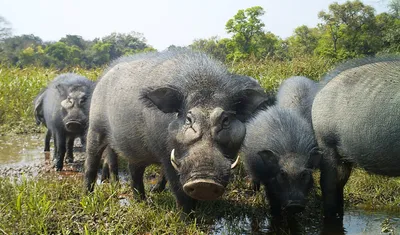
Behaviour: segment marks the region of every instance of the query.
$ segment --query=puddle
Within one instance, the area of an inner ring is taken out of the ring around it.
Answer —
[[[212,234],[218,235],[233,234],[312,234],[341,234],[356,235],[360,234],[371,235],[384,234],[391,235],[400,233],[400,214],[393,215],[376,212],[369,212],[361,210],[350,210],[345,213],[342,226],[330,225],[324,229],[322,225],[318,222],[314,224],[297,226],[295,229],[289,229],[287,224],[283,227],[272,227],[271,222],[268,218],[260,221],[255,218],[251,218],[247,216],[240,218],[222,218],[216,221],[214,225],[213,224]]]
[[[0,175],[5,177],[36,176],[41,173],[47,173],[55,171],[52,160],[53,156],[53,142],[51,141],[51,152],[44,152],[44,134],[38,134],[36,135],[26,135],[0,136]],[[74,156],[75,160],[74,163],[64,164],[63,172],[58,172],[60,177],[66,177],[78,175],[78,172],[82,172],[83,168],[84,154],[81,147],[80,141],[78,138],[74,146]]]
[[[394,215],[390,215],[382,213],[370,212],[359,210],[353,210],[355,211],[350,211],[345,215],[343,223],[346,233],[347,234],[393,234],[400,234],[400,214]]]
[[[24,165],[28,163],[37,162],[44,159],[43,151],[44,145],[44,136],[40,135],[18,135],[16,136],[0,136],[0,165]]]

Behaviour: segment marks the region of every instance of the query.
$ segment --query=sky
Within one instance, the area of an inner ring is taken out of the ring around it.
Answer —
[[[265,29],[283,38],[290,36],[295,28],[302,25],[314,27],[319,23],[318,14],[321,10],[327,11],[328,7],[335,0],[157,0],[107,0],[0,0],[0,15],[6,18],[11,24],[14,35],[33,34],[40,37],[46,41],[56,41],[68,34],[81,36],[88,41],[108,35],[113,32],[124,33],[135,31],[143,34],[148,44],[159,50],[165,49],[172,44],[178,46],[186,46],[192,43],[194,39],[209,38],[213,36],[230,37],[225,30],[225,23],[236,14],[238,10],[260,5],[265,11],[265,15],[260,18],[265,24]],[[387,10],[387,0],[364,0],[363,3],[373,6],[378,14]],[[346,0],[337,0],[338,3],[344,3]]]

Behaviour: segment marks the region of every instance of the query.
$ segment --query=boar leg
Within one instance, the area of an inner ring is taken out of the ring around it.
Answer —
[[[117,155],[113,149],[109,146],[106,149],[106,154],[102,170],[102,176],[101,180],[102,182],[107,180],[111,178],[111,181],[117,182],[118,180],[118,162]]]
[[[128,164],[131,177],[131,187],[133,191],[136,196],[140,197],[141,200],[145,200],[145,193],[143,179],[144,172],[146,167],[144,166],[138,165],[134,163],[130,162]]]
[[[156,184],[152,189],[152,192],[156,192],[158,193],[164,191],[166,186],[167,180],[165,177],[165,174],[163,169],[161,167],[161,171]]]
[[[55,161],[57,157],[58,152],[57,143],[57,136],[55,135],[53,136],[54,144],[53,157],[53,161]]]
[[[66,139],[65,134],[59,131],[55,133],[55,136],[57,140],[56,143],[57,150],[56,159],[56,165],[55,163],[56,169],[57,171],[61,171],[63,168],[63,163],[66,151]]]
[[[94,184],[96,179],[98,169],[99,169],[101,157],[103,152],[107,145],[104,143],[104,136],[101,134],[94,131],[90,131],[90,128],[88,133],[87,140],[87,144],[85,166],[85,187],[88,192],[92,192],[94,188]]]
[[[320,168],[321,172],[320,182],[323,199],[324,209],[324,214],[326,218],[337,218],[335,217],[343,218],[343,189],[345,184],[346,184],[351,172],[351,164],[342,162],[335,148],[331,147],[323,147],[323,156],[321,160]]]
[[[52,134],[50,130],[47,130],[46,136],[45,139],[45,143],[44,152],[49,152],[50,150],[50,141]]]
[[[352,165],[349,163],[339,161],[337,169],[338,183],[338,191],[337,193],[338,199],[337,199],[339,204],[338,211],[338,215],[341,219],[343,217],[344,213],[344,197],[343,193],[344,187],[348,180],[350,176],[352,168]]]
[[[67,149],[66,153],[67,151],[66,163],[73,163],[73,153],[74,139],[73,137],[69,137],[68,139],[67,137]]]
[[[196,200],[187,195],[183,190],[182,186],[179,180],[179,177],[176,171],[172,165],[167,157],[168,161],[163,161],[163,170],[167,178],[166,178],[169,182],[171,191],[174,193],[176,200],[177,207],[182,208],[183,212],[187,214],[188,214],[193,210],[195,209],[196,201]]]

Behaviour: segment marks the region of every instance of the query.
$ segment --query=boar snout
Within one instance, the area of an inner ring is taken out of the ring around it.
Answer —
[[[197,179],[199,180],[190,181],[185,184],[184,184],[183,188],[184,192],[193,198],[200,200],[213,200],[219,198],[224,193],[225,189],[222,185],[218,183],[213,180],[203,179]]]
[[[66,122],[65,127],[66,125],[66,129],[70,132],[80,132],[83,128],[84,125],[79,121],[75,120],[71,120],[71,121]]]
[[[305,207],[305,203],[298,200],[289,200],[287,204],[284,206],[284,210],[291,214],[295,214],[304,211]]]

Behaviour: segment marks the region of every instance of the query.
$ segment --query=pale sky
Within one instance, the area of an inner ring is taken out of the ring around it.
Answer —
[[[14,35],[33,34],[40,37],[46,41],[56,41],[68,34],[80,35],[85,39],[100,38],[113,32],[126,33],[133,31],[142,33],[147,40],[148,44],[159,50],[163,50],[172,44],[179,46],[185,46],[191,44],[194,39],[207,38],[212,36],[229,37],[225,31],[225,23],[236,14],[238,10],[260,5],[266,12],[262,19],[265,24],[265,29],[283,38],[290,36],[295,28],[301,25],[306,25],[312,27],[316,26],[319,21],[317,16],[319,11],[328,9],[328,6],[335,0],[158,0],[144,0],[140,1],[134,0],[115,0],[111,1],[99,0],[0,0],[0,15],[6,18],[12,25]],[[387,0],[364,0],[363,2],[374,7],[377,13],[387,11]],[[340,4],[346,0],[338,0]]]

